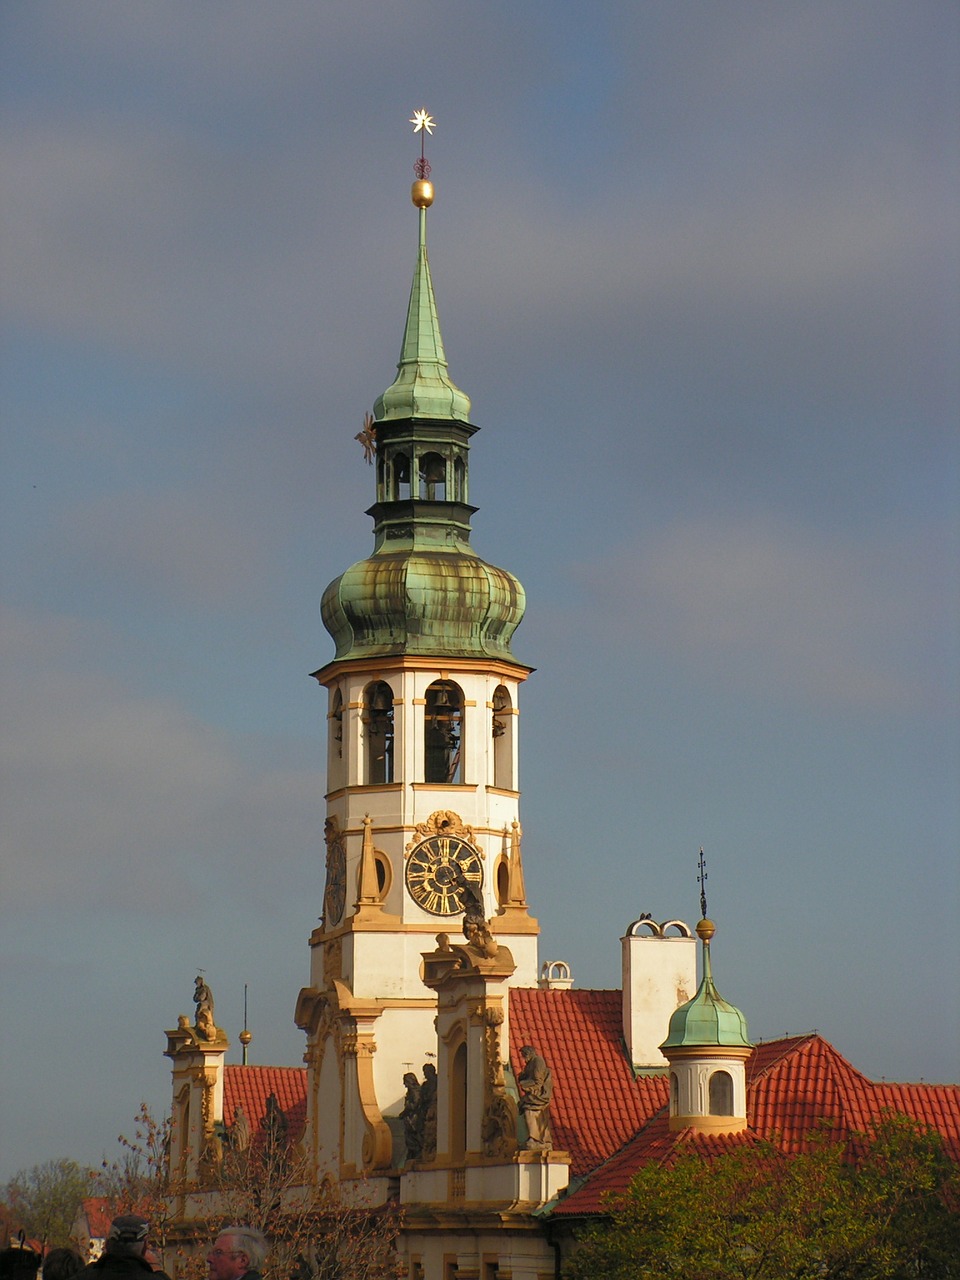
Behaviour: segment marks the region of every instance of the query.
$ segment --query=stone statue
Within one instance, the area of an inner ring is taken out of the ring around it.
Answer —
[[[288,1141],[288,1125],[286,1117],[281,1109],[275,1094],[271,1093],[267,1098],[263,1126],[266,1152],[275,1159],[278,1165],[282,1167],[286,1164]]]
[[[519,1109],[526,1122],[529,1136],[525,1146],[526,1150],[550,1150],[552,1146],[549,1106],[553,1088],[552,1072],[533,1046],[525,1044],[520,1051],[525,1064],[517,1080],[520,1095]]]
[[[402,1078],[406,1089],[403,1108],[400,1114],[403,1124],[406,1158],[409,1162],[418,1159],[422,1152],[422,1133],[420,1121],[421,1087],[414,1072],[406,1072]]]
[[[468,946],[484,957],[489,959],[497,956],[499,949],[499,945],[489,928],[488,923],[482,915],[468,914],[464,918],[463,931]]]
[[[454,861],[451,865],[454,874],[453,881],[457,889],[462,909],[467,916],[478,916],[485,920],[483,901],[475,886],[468,879],[461,865]]]
[[[432,1159],[436,1153],[437,1127],[437,1076],[436,1067],[430,1063],[424,1063],[423,1068],[424,1079],[420,1087],[420,1099],[418,1117],[418,1126],[421,1144],[421,1156],[426,1159]]]
[[[251,1133],[249,1121],[244,1112],[242,1105],[238,1103],[234,1110],[233,1123],[230,1134],[230,1143],[233,1150],[239,1152],[246,1151],[250,1145]]]
[[[214,1018],[214,1004],[211,990],[199,974],[195,981],[194,1002],[196,1006],[195,1029],[199,1037],[206,1040],[216,1040],[217,1030]]]

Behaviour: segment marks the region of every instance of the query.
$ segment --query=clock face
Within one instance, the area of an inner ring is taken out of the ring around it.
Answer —
[[[339,923],[344,913],[346,890],[346,858],[342,838],[338,837],[328,844],[327,853],[326,881],[324,893],[324,915],[326,925],[335,925]]]
[[[476,904],[483,906],[480,894],[483,882],[483,868],[479,852],[471,845],[457,837],[437,835],[427,838],[415,846],[408,859],[405,872],[407,889],[414,901],[430,913],[439,916],[451,916],[465,913]]]

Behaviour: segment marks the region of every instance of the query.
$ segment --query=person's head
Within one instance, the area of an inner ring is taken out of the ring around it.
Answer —
[[[267,1241],[260,1232],[252,1228],[241,1226],[230,1226],[222,1230],[207,1255],[209,1280],[237,1280],[247,1272],[260,1269],[268,1253]]]
[[[127,1214],[116,1217],[112,1222],[105,1245],[105,1252],[113,1256],[130,1257],[143,1257],[146,1251],[149,1232],[149,1223],[147,1219],[137,1214]]]
[[[536,1055],[536,1049],[531,1045],[525,1045],[520,1048],[520,1053],[524,1061],[527,1062]]]
[[[425,1063],[423,1066],[423,1072],[425,1079],[431,1079],[435,1078],[437,1074],[436,1067],[431,1063]]]
[[[79,1253],[70,1248],[62,1247],[53,1250],[44,1257],[42,1269],[43,1280],[69,1280],[84,1268],[84,1263]]]
[[[20,1247],[11,1247],[0,1251],[0,1277],[4,1280],[36,1280],[41,1261],[38,1253],[21,1243]]]

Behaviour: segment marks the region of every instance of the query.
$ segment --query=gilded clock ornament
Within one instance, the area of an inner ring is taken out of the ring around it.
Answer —
[[[407,890],[416,903],[432,914],[440,916],[453,916],[482,908],[483,867],[479,851],[465,840],[451,835],[438,834],[427,837],[414,846],[407,860],[405,875]]]

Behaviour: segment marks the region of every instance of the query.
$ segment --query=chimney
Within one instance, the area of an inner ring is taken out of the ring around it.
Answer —
[[[628,1057],[634,1067],[640,1071],[664,1070],[668,1064],[659,1047],[667,1036],[670,1019],[675,1009],[693,997],[697,989],[696,968],[696,938],[688,925],[678,919],[657,923],[647,913],[630,924],[621,940],[623,985],[623,1031]]]

